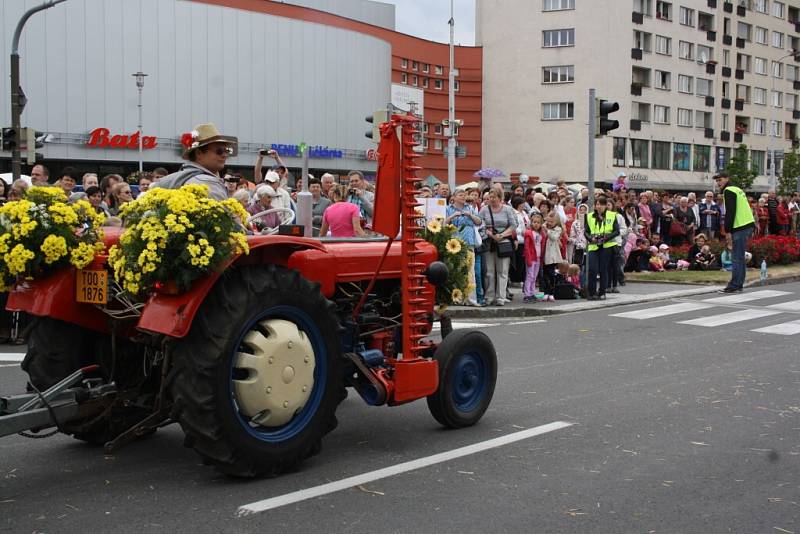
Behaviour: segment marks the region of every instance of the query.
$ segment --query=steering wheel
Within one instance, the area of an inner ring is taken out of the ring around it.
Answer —
[[[278,226],[288,224],[294,219],[295,214],[290,208],[272,208],[270,209],[259,212],[248,217],[246,223],[249,225],[255,220],[265,215],[273,213],[282,213],[281,218]],[[261,231],[262,235],[271,235],[277,233],[279,230],[279,226],[266,229]]]

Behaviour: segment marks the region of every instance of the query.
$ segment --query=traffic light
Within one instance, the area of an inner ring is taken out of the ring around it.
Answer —
[[[619,121],[611,119],[609,119],[609,114],[617,111],[621,108],[617,102],[611,102],[600,99],[595,99],[595,137],[597,138],[605,136],[609,131],[617,129],[619,126]]]
[[[372,124],[372,128],[365,133],[366,137],[373,140],[376,144],[380,142],[380,124],[389,121],[389,111],[386,109],[378,109],[373,114],[366,117],[367,122]]]
[[[17,137],[17,130],[13,128],[8,127],[6,128],[2,128],[2,151],[9,151],[16,150],[19,146],[19,141]]]
[[[35,150],[44,146],[46,135],[44,132],[37,131],[32,128],[22,128],[22,137],[24,141],[27,162],[30,166],[41,160],[41,154],[37,154]]]

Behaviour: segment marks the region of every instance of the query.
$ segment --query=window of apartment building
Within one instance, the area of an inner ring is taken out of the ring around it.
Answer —
[[[416,75],[412,75],[411,80],[411,84],[414,86],[418,86],[418,76]]]
[[[575,9],[575,0],[544,0],[543,5],[543,11],[547,12],[551,11],[570,10]]]
[[[439,79],[435,79],[434,82],[434,88],[437,90],[442,90],[443,88],[443,81]]]
[[[436,65],[434,69],[436,75],[443,75],[443,67],[439,65]]]
[[[641,13],[646,16],[651,16],[652,12],[652,0],[633,0],[633,11],[637,13]]]
[[[656,35],[655,42],[655,52],[659,54],[667,55],[671,55],[671,38],[659,35]]]
[[[669,170],[670,166],[670,160],[671,142],[653,141],[652,144],[652,164],[650,168],[662,170]]]
[[[697,49],[697,57],[698,61],[705,63],[709,61],[714,59],[713,54],[713,49],[714,48],[698,44]]]
[[[778,78],[782,78],[783,76],[783,63],[774,61],[772,63],[772,73],[773,77]]]
[[[753,104],[766,105],[767,96],[767,92],[765,88],[755,87],[754,86],[752,96],[753,94]]]
[[[653,119],[654,123],[663,124],[670,124],[670,108],[666,106],[654,105],[653,107],[654,115]]]
[[[412,70],[414,71],[418,71],[419,67],[419,63],[416,61],[412,61]]]
[[[704,145],[694,145],[694,155],[693,170],[696,172],[708,172],[710,169],[710,161],[711,147]]]
[[[711,112],[699,111],[695,111],[695,127],[699,129],[712,128],[713,126],[713,115]]]
[[[754,60],[754,73],[762,75],[767,75],[767,60],[764,58],[755,57]]]
[[[429,78],[425,77],[422,80],[422,87],[424,88],[428,88],[429,86]]]
[[[728,131],[729,129],[729,114],[723,112],[722,116],[721,127],[723,131]]]
[[[695,10],[691,9],[681,6],[679,12],[679,22],[683,25],[694,26]]]
[[[730,96],[729,91],[730,93],[729,87],[730,89],[730,83],[726,81],[722,81],[722,98],[728,99]]]
[[[689,94],[693,93],[693,78],[690,76],[679,74],[678,77],[678,91],[684,93],[689,93]]]
[[[429,131],[429,124],[427,123],[422,123],[422,132],[423,134],[427,134]]]
[[[543,31],[543,47],[557,47],[574,46],[574,29],[560,29],[556,30],[547,30]]]
[[[403,84],[407,84],[407,74],[405,73],[401,73],[401,83]]]
[[[542,120],[568,120],[574,118],[574,104],[571,102],[557,102],[553,103],[542,103]]]
[[[678,108],[677,113],[677,125],[679,126],[692,127],[693,111],[689,109]]]
[[[743,100],[749,103],[751,96],[751,90],[750,86],[740,84],[736,84],[736,100]]]
[[[649,141],[645,140],[631,139],[631,167],[636,168],[648,168],[649,164]]]
[[[565,83],[574,82],[574,65],[564,65],[560,66],[547,66],[543,67],[543,83],[548,84]]]
[[[746,41],[751,41],[751,25],[741,22],[737,22],[737,37],[745,40]]]
[[[656,5],[656,18],[659,19],[670,21],[672,20],[672,4],[668,2],[661,0],[657,0]]]
[[[798,67],[797,67],[793,65],[787,65],[786,68],[786,80],[789,81],[794,81],[798,80]]]
[[[427,138],[423,138],[422,141],[422,149],[423,151],[427,151],[429,147],[429,141]]]
[[[693,43],[688,42],[684,41],[679,41],[679,50],[678,54],[679,58],[684,59],[692,60],[694,57],[694,47]]]
[[[700,78],[698,77],[696,81],[696,92],[697,96],[713,96],[713,84],[712,80]]]
[[[458,80],[454,80],[453,85],[454,83],[453,88],[454,92],[459,92],[460,90],[460,83]]]
[[[753,9],[758,12],[763,13],[768,13],[768,4],[767,0],[753,0]]]
[[[793,111],[798,109],[798,95],[789,93],[786,93],[786,108]]]
[[[772,46],[778,48],[782,49],[784,46],[784,33],[772,31]]]
[[[723,66],[728,67],[730,67],[730,51],[728,50],[723,50]]]
[[[671,86],[671,73],[666,71],[655,70],[655,83],[654,87],[658,89],[665,90],[670,90]]]
[[[763,151],[752,150],[750,155],[751,163],[751,169],[756,172],[759,176],[764,174],[764,170],[765,152]]]
[[[691,145],[683,143],[674,143],[673,148],[673,170],[686,171],[690,171],[691,159]]]
[[[783,19],[784,18],[785,6],[783,2],[774,1],[773,6],[772,13],[775,17]]]
[[[711,31],[715,29],[714,20],[714,15],[708,13],[702,12],[698,12],[698,29],[704,32]]]
[[[638,102],[632,102],[631,111],[631,118],[646,123],[650,123],[650,104]]]
[[[750,72],[751,68],[751,56],[746,54],[737,53],[737,69],[743,70],[746,72]]]
[[[408,60],[406,59],[401,59],[401,68],[406,69],[408,68]]]
[[[773,120],[772,122],[771,120],[771,136],[774,137],[781,137],[782,122]]]
[[[765,119],[759,118],[754,118],[752,122],[753,126],[752,130],[754,134],[759,135],[766,135],[766,123]]]
[[[443,143],[442,139],[436,138],[438,139],[434,139],[434,149],[437,150],[442,150],[443,148]]]
[[[636,30],[634,33],[634,37],[633,48],[637,48],[642,50],[643,52],[650,53],[651,51],[651,46],[652,34]]]
[[[616,166],[626,166],[625,155],[626,157],[626,139],[624,138],[615,137],[613,140],[613,151],[612,149],[613,165]]]
[[[730,156],[731,152],[730,148],[722,147],[717,147],[716,152],[716,166],[718,170],[725,169],[730,161]]]
[[[765,28],[756,26],[755,31],[755,42],[759,44],[768,45],[768,30]]]
[[[779,91],[774,91],[773,89],[772,94],[772,106],[775,107],[779,108],[783,106],[783,93]]]
[[[434,127],[434,134],[438,135],[442,135],[443,133],[443,125],[441,124],[435,124]]]

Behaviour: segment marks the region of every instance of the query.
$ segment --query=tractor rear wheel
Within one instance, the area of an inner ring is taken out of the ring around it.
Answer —
[[[320,452],[322,437],[336,427],[335,409],[344,396],[340,332],[333,305],[319,290],[319,286],[305,279],[296,271],[273,265],[232,269],[225,273],[202,305],[186,338],[177,343],[172,351],[173,367],[169,379],[174,404],[172,418],[180,423],[186,435],[186,445],[194,448],[204,459],[226,474],[244,477],[274,475],[294,468],[306,458]]]
[[[497,372],[497,356],[491,340],[483,333],[475,330],[455,330],[443,339],[435,351],[434,358],[439,362],[439,386],[436,392],[428,397],[427,401],[430,412],[439,423],[450,428],[460,428],[473,425],[483,416],[491,401],[495,388]]]

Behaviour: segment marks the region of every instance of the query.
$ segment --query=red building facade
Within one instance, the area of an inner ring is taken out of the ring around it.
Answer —
[[[421,176],[432,174],[442,181],[447,181],[447,161],[443,149],[448,145],[441,122],[448,117],[449,65],[449,45],[430,41],[318,10],[266,0],[193,0],[200,2],[267,14],[326,25],[367,34],[389,42],[392,48],[392,83],[410,86],[424,91],[424,156],[416,160],[423,169]],[[482,60],[482,48],[457,46],[455,50],[455,66],[457,70],[455,109],[456,118],[464,121],[457,138],[458,143],[466,147],[467,157],[456,161],[458,184],[472,180],[472,176],[481,166]]]

